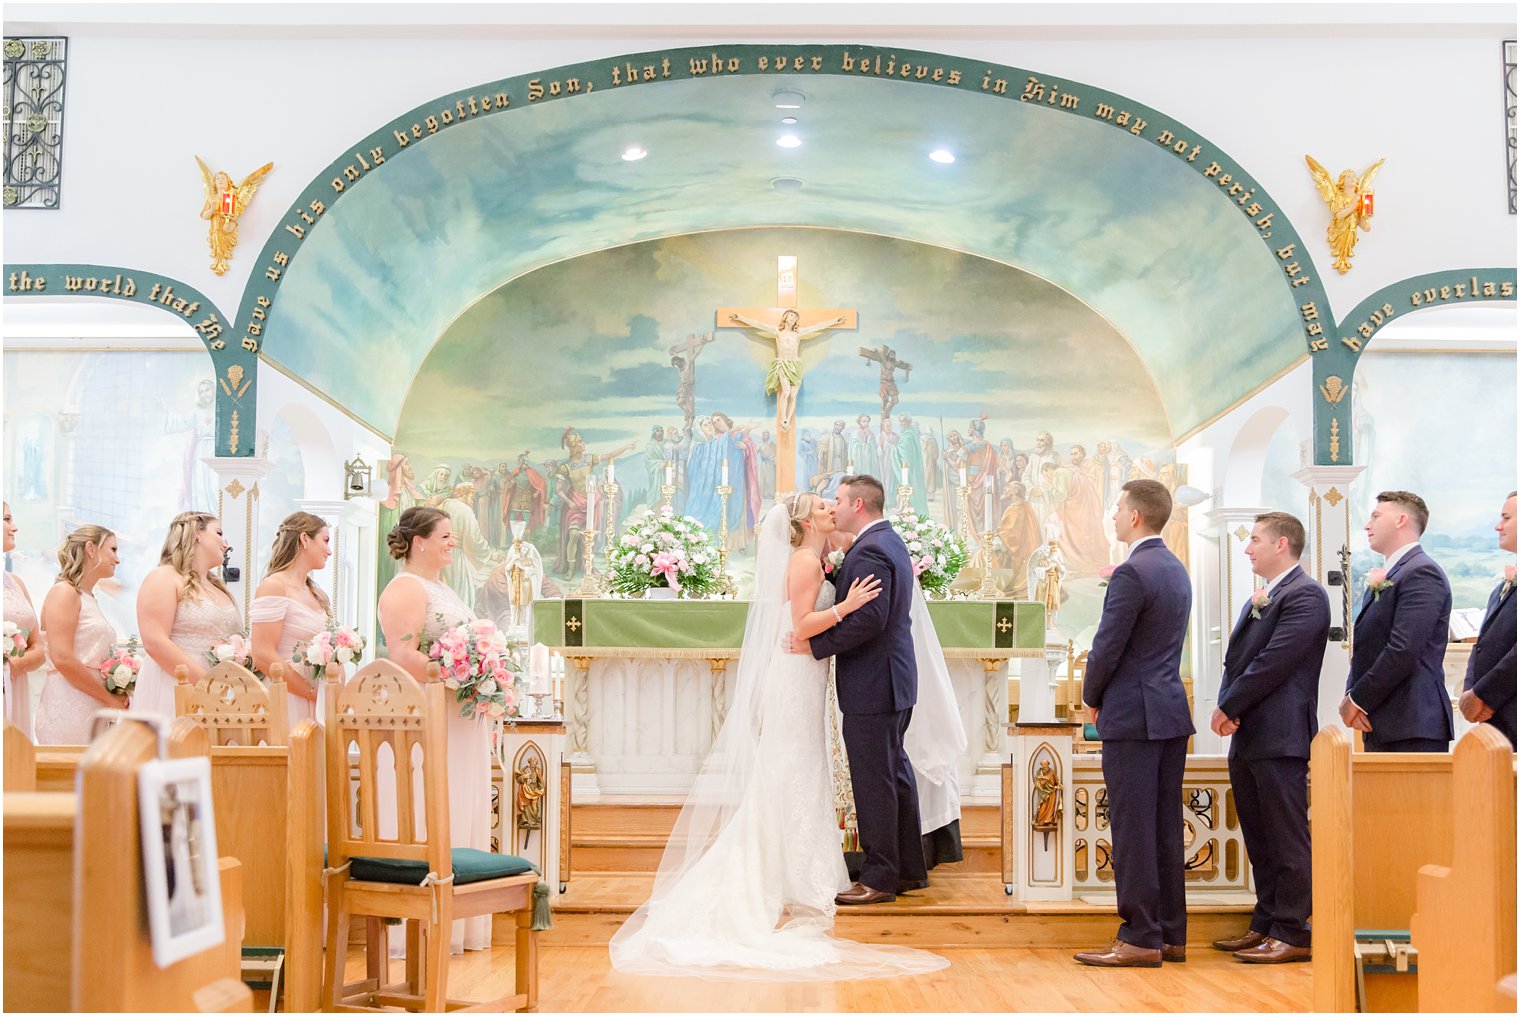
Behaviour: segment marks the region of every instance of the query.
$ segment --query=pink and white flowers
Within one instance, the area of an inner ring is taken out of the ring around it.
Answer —
[[[244,632],[233,634],[223,641],[213,645],[206,655],[213,666],[225,662],[230,662],[243,667],[251,669],[251,641]]]
[[[1272,603],[1272,599],[1265,588],[1259,588],[1252,592],[1250,600],[1251,606],[1250,617],[1254,619],[1261,619],[1261,611]]]
[[[1516,565],[1511,564],[1504,567],[1504,579],[1505,585],[1502,595],[1507,594],[1509,590],[1515,587],[1516,583],[1517,570]]]
[[[351,627],[343,626],[320,632],[308,642],[300,643],[296,646],[291,658],[293,663],[306,668],[312,680],[327,680],[327,667],[335,664],[346,666],[357,661],[365,649],[366,639]]]
[[[823,571],[826,576],[831,578],[836,575],[842,565],[845,555],[844,550],[834,550],[822,559],[822,565]]]
[[[3,621],[3,637],[5,654],[6,658],[18,658],[24,655],[26,651],[30,630],[21,628],[12,621]]]
[[[720,584],[718,572],[719,553],[700,522],[691,516],[678,517],[667,507],[649,511],[631,523],[609,552],[611,566],[610,591],[627,596],[637,596],[652,588],[671,588],[691,598],[702,597],[718,591]]]
[[[947,591],[969,559],[965,543],[946,526],[926,516],[921,516],[909,508],[889,518],[890,522],[904,541],[912,559],[915,573],[926,592],[942,595]]]
[[[522,698],[519,663],[513,658],[504,634],[489,620],[480,619],[450,627],[435,640],[419,639],[419,649],[429,658],[438,662],[445,685],[455,692],[461,715],[468,719],[487,717],[493,719],[518,717]]]
[[[103,677],[106,690],[115,695],[129,699],[134,689],[142,664],[139,640],[134,634],[126,642],[115,647],[112,652],[98,667]]]
[[[1392,586],[1392,580],[1388,578],[1387,571],[1383,568],[1373,568],[1369,573],[1366,581],[1368,590],[1372,592],[1374,601],[1380,598],[1381,593]]]

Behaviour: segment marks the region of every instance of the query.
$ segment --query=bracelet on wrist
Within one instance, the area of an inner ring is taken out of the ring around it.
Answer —
[[[836,624],[842,624],[843,618],[838,609],[837,605],[831,605],[831,610],[833,613],[836,620]]]

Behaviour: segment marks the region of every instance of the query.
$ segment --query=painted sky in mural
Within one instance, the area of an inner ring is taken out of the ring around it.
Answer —
[[[773,90],[794,83],[782,75],[678,82],[584,96],[471,121],[388,158],[383,168],[353,187],[310,233],[287,275],[265,337],[266,353],[388,434],[396,430],[407,386],[433,342],[470,303],[523,272],[564,258],[642,239],[738,226],[802,224],[855,229],[953,246],[1025,268],[1078,295],[1125,332],[1152,373],[1177,434],[1199,426],[1302,354],[1295,306],[1279,280],[1280,267],[1234,204],[1162,146],[1141,144],[1109,125],[1013,102],[889,82],[832,78],[807,78],[798,149],[777,148]],[[927,151],[947,142],[957,150],[953,167],[928,161]],[[764,280],[764,267],[735,266],[732,282]],[[648,158],[629,164],[617,156],[632,141],[650,150]],[[771,183],[783,175],[806,181],[801,191],[781,193]]]

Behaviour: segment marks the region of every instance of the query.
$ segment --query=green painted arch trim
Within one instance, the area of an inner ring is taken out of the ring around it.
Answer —
[[[1313,355],[1315,459],[1317,464],[1353,465],[1353,450],[1350,443],[1352,402],[1351,388],[1357,366],[1368,342],[1393,319],[1428,308],[1515,301],[1517,272],[1515,267],[1500,268],[1452,269],[1410,277],[1381,288],[1362,300],[1336,327],[1335,343]]]
[[[241,301],[231,340],[255,352],[261,348],[282,280],[306,238],[345,194],[434,135],[485,117],[617,89],[657,87],[661,83],[743,75],[825,75],[864,77],[1035,105],[1056,114],[1096,119],[1131,137],[1132,143],[1157,146],[1197,172],[1200,184],[1212,187],[1245,217],[1274,256],[1299,314],[1305,345],[1311,353],[1324,339],[1322,323],[1335,319],[1306,247],[1281,206],[1234,159],[1183,123],[1127,97],[1080,82],[960,56],[874,46],[785,44],[687,47],[604,58],[521,75],[451,93],[419,105],[350,145],[308,184],[283,215],[260,252]]]
[[[258,354],[228,340],[230,321],[206,295],[184,281],[129,267],[88,264],[8,264],[4,264],[6,298],[106,298],[152,307],[175,316],[194,329],[211,356],[217,385],[216,450],[220,456],[252,456],[256,419]]]

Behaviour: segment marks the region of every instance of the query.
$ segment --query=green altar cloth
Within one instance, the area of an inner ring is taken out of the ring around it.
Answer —
[[[541,600],[533,604],[533,641],[564,651],[564,655],[617,655],[619,651],[636,650],[648,655],[732,656],[742,642],[748,607],[748,601],[583,599]],[[927,606],[946,655],[965,657],[985,656],[992,658],[1043,656],[1045,644],[1045,605],[1033,601],[931,600]]]

